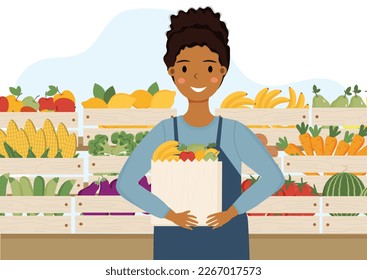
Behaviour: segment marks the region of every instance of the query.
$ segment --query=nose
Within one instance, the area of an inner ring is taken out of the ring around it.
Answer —
[[[195,73],[194,76],[195,79],[198,79],[198,73]]]

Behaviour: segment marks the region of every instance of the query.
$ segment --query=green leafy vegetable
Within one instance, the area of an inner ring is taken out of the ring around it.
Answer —
[[[98,134],[93,137],[95,138],[88,142],[88,150],[89,154],[96,156],[103,155],[107,155],[105,154],[111,155],[112,153],[112,147],[109,146],[108,142],[109,140],[107,136],[106,135]]]

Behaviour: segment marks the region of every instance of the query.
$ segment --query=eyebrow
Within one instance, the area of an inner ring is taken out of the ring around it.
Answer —
[[[209,62],[216,63],[216,61],[212,60],[205,60],[202,62]]]
[[[191,61],[188,60],[180,60],[175,63],[189,62]]]

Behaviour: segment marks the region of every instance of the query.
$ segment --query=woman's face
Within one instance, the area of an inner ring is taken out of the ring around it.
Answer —
[[[227,68],[221,65],[219,61],[219,55],[213,52],[206,46],[197,46],[189,48],[187,47],[177,55],[175,64],[168,69],[168,73],[173,77],[176,85],[179,90],[189,101],[198,102],[207,101],[218,89],[227,71]]]

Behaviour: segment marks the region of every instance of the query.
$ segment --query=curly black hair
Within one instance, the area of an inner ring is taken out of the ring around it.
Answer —
[[[207,46],[212,51],[218,54],[220,63],[228,69],[230,58],[230,48],[228,44],[228,30],[225,23],[220,20],[220,13],[214,13],[210,7],[196,9],[190,8],[187,12],[180,10],[177,15],[171,15],[171,20],[170,29],[166,34],[167,38],[166,49],[166,53],[164,56],[164,61],[167,67],[167,69],[175,64],[176,58],[180,51],[186,47],[203,46]]]

